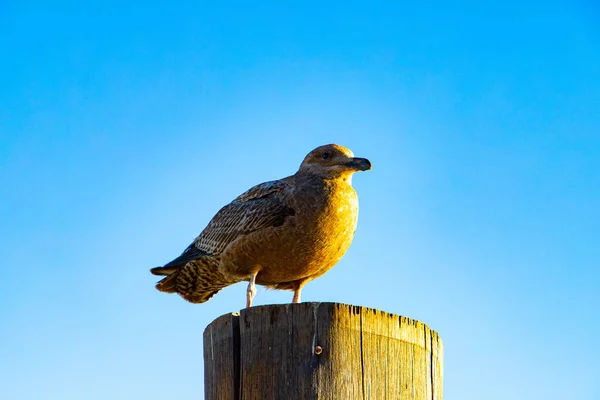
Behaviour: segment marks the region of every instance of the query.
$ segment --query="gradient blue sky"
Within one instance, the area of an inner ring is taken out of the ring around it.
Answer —
[[[225,289],[205,305],[193,305],[156,291],[148,269],[177,257],[223,205],[254,184],[293,174],[307,151],[331,141],[350,147],[356,155],[372,159],[374,170],[354,176],[362,207],[355,242],[343,260],[328,274],[304,288],[303,301],[333,301],[368,306],[419,319],[439,332],[445,343],[445,400],[558,399],[600,400],[600,287],[600,7],[592,1],[508,2],[485,4],[481,2],[301,2],[287,3],[141,2],[91,1],[44,2],[4,0],[0,4],[0,242],[2,285],[0,298],[0,399],[200,399],[203,393],[202,331],[215,317],[244,307],[244,283]],[[290,302],[292,293],[260,290],[256,304]]]

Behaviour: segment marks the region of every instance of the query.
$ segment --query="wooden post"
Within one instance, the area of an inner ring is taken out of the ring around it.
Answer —
[[[219,317],[206,328],[204,335],[205,400],[329,399],[333,400],[370,399],[442,400],[443,356],[442,342],[437,333],[422,323],[408,318],[368,308],[334,303],[303,303],[254,307]]]

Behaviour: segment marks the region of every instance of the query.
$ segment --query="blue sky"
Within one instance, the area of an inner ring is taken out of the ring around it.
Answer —
[[[248,3],[170,2],[10,2],[0,3],[0,249],[3,284],[0,296],[0,399],[197,399],[202,397],[202,331],[214,318],[245,306],[245,284],[232,285],[201,306],[156,291],[148,269],[176,258],[222,206],[254,184],[294,174],[305,153],[324,143],[336,142],[371,160],[374,168],[353,178],[362,206],[353,247],[333,270],[304,288],[303,301],[333,301],[368,306],[418,319],[439,332],[445,343],[445,398],[449,400],[508,399],[600,399],[600,346],[596,337],[600,327],[600,11],[592,1],[485,4],[481,2],[346,2]],[[259,289],[255,304],[290,302],[292,294]]]

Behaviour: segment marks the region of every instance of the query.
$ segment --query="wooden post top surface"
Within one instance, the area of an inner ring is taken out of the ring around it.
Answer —
[[[241,317],[243,319],[245,315],[249,313],[254,314],[272,314],[285,309],[286,313],[293,312],[294,308],[299,309],[299,308],[312,310],[317,317],[319,310],[336,310],[339,312],[346,310],[351,314],[356,316],[359,315],[365,320],[382,321],[387,320],[388,322],[397,321],[400,326],[413,326],[416,331],[422,329],[430,334],[433,340],[435,340],[442,349],[443,347],[442,340],[437,332],[431,329],[424,323],[414,319],[380,310],[362,306],[331,302],[304,302],[306,303],[292,304],[288,303],[280,304],[273,304],[257,306],[242,309],[238,312],[234,312],[222,315],[209,324],[205,330],[205,334],[212,327],[216,325],[220,325],[227,321]],[[420,345],[421,342],[416,341],[415,337],[405,335],[397,339]],[[388,331],[389,334],[399,333],[395,330]],[[370,325],[366,327],[373,329]]]
[[[259,306],[224,315],[214,320],[204,331],[205,399],[214,399],[370,399],[442,400],[443,346],[439,335],[423,323],[409,318],[366,307],[335,303],[311,303],[283,304]]]

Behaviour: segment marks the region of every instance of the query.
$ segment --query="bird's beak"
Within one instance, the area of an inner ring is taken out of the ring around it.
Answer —
[[[348,162],[344,165],[353,169],[362,171],[369,170],[372,168],[371,162],[367,159],[365,158],[353,158]]]

